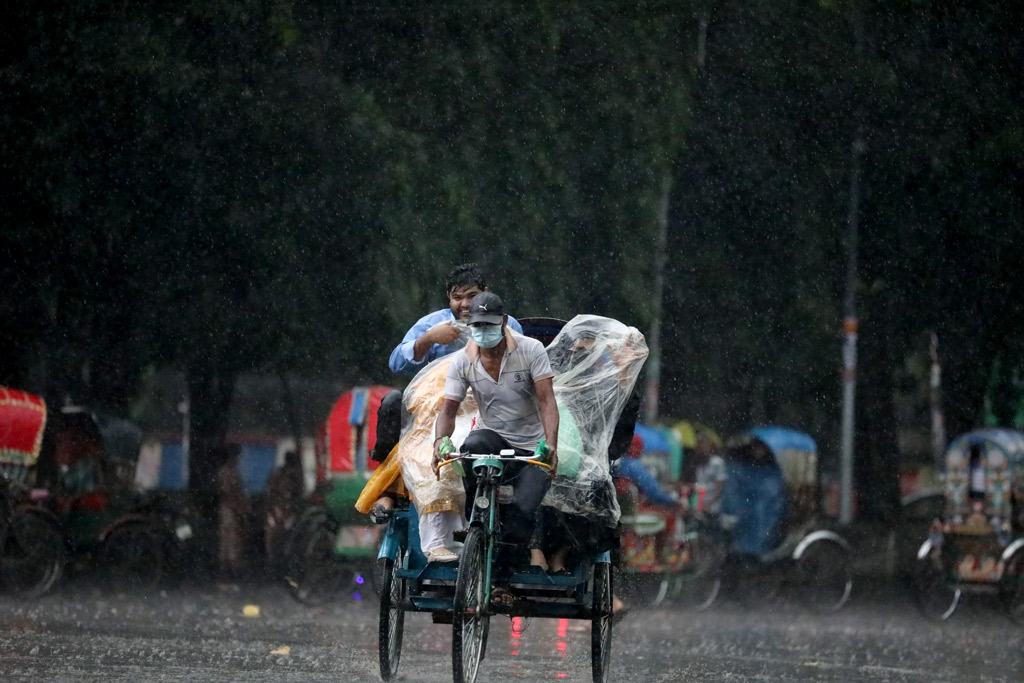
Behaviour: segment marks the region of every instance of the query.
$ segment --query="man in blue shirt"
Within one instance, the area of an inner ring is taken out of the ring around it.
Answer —
[[[421,318],[407,331],[402,341],[392,352],[389,359],[389,368],[396,374],[414,374],[434,360],[450,354],[464,347],[468,339],[468,321],[471,300],[478,294],[488,289],[485,277],[475,263],[457,265],[447,274],[445,291],[449,302],[449,307],[431,313]],[[381,463],[400,439],[402,391],[394,390],[384,397],[379,410],[375,445],[368,457]],[[507,326],[522,334],[522,326],[510,315]]]
[[[405,335],[402,341],[392,352],[389,359],[389,366],[393,373],[413,374],[430,362],[461,349],[466,344],[470,301],[478,294],[488,289],[484,276],[475,264],[464,264],[454,268],[446,277],[446,295],[449,301],[449,307],[431,313],[421,318]],[[511,315],[507,326],[522,335],[522,327]]]
[[[616,475],[634,483],[649,503],[673,508],[682,507],[684,505],[668,492],[663,490],[656,479],[639,459],[644,447],[642,438],[638,435],[634,435],[625,457],[619,460]]]

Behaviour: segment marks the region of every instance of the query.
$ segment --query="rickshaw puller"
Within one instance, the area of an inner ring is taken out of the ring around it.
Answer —
[[[469,434],[459,450],[464,453],[496,453],[510,447],[523,455],[533,454],[543,437],[548,448],[551,473],[557,469],[558,411],[552,384],[553,374],[546,351],[540,342],[510,330],[502,299],[490,292],[483,292],[472,299],[469,320],[471,342],[454,354],[445,382],[445,399],[436,423],[432,466],[436,470],[440,460],[439,448],[443,437],[453,434],[457,411],[471,386],[480,411],[479,428]],[[511,539],[525,542],[530,538],[537,512],[550,482],[548,474],[538,467],[526,464],[512,465],[506,469],[506,479],[512,482],[513,498],[503,515],[503,527]],[[476,482],[472,467],[466,467],[465,485],[469,502],[475,490]]]

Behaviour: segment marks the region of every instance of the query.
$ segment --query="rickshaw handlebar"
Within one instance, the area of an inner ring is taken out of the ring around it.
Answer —
[[[444,467],[450,465],[456,461],[463,460],[471,460],[486,459],[497,460],[507,462],[522,462],[535,465],[551,470],[552,466],[548,463],[538,459],[534,455],[522,456],[503,454],[489,454],[457,453],[440,461],[438,465],[438,472]]]

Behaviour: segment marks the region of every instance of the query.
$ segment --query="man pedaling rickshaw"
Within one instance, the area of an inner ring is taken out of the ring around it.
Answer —
[[[534,406],[528,420],[513,427],[480,391],[466,392],[475,383],[495,393],[501,384],[482,365],[488,353],[475,340],[462,352],[437,360],[419,373],[404,393],[403,406],[408,417],[400,443],[370,480],[356,507],[366,513],[380,492],[389,489],[399,495],[408,492],[419,514],[421,547],[425,553],[442,546],[452,551],[451,534],[464,524],[465,488],[451,467],[442,468],[439,477],[434,470],[441,440],[450,433],[463,452],[497,452],[504,444],[489,441],[496,436],[509,445],[529,453],[541,436],[557,449],[557,476],[549,486],[542,470],[532,466],[533,478],[518,483],[519,511],[503,520],[518,519],[513,534],[520,540],[530,537],[531,563],[544,567],[542,549],[550,553],[553,571],[564,571],[567,559],[617,547],[618,507],[609,470],[609,454],[621,455],[631,436],[639,404],[633,386],[648,352],[641,333],[612,319],[579,315],[564,327],[545,354],[537,341],[503,330],[495,344],[495,323],[479,320],[477,338],[498,351],[498,380],[508,379]],[[531,367],[512,368],[508,340],[516,342],[512,353],[530,351]],[[549,405],[557,411],[558,423],[543,414],[545,374],[554,392]],[[488,402],[489,413],[481,407],[477,431],[471,432],[479,403]],[[542,514],[531,519],[529,509],[537,510],[538,494],[543,498]],[[530,536],[537,519],[543,521]],[[433,422],[444,411],[435,429]],[[528,444],[522,434],[531,433]],[[523,427],[533,421],[532,430]]]

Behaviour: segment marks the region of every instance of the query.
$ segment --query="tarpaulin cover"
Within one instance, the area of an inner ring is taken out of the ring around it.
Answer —
[[[42,398],[19,390],[0,387],[0,463],[31,466],[35,464],[39,454],[47,416],[46,405]]]
[[[630,395],[648,353],[644,336],[636,329],[613,319],[591,315],[579,315],[569,321],[547,348],[552,369],[555,373],[553,383],[560,414],[570,414],[574,420],[560,420],[559,459],[579,461],[574,477],[561,473],[552,482],[543,504],[565,513],[584,516],[612,527],[618,523],[620,513],[609,468],[608,451],[616,423]],[[575,427],[575,435],[566,433]]]
[[[376,462],[368,460],[367,453],[374,447],[376,436],[377,414],[382,399],[392,388],[384,386],[373,386],[353,389],[342,394],[334,405],[328,418],[325,438],[328,455],[329,475],[367,469],[371,470],[378,466]]]
[[[640,423],[635,424],[635,434],[641,437],[645,452],[653,452],[670,453],[672,449],[667,437],[656,429]]]
[[[721,514],[736,516],[737,520],[732,532],[734,549],[741,553],[762,556],[774,550],[780,541],[790,503],[798,517],[807,506],[806,498],[812,495],[816,476],[817,447],[812,437],[805,433],[782,427],[758,427],[747,433],[740,442],[755,444],[758,440],[766,446],[772,458],[763,462],[750,462],[741,458],[727,457],[727,478],[724,484]]]

